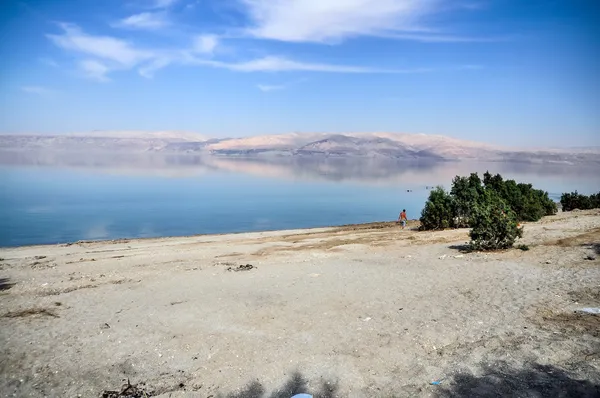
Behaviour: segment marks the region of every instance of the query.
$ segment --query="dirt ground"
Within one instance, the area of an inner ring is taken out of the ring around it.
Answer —
[[[286,398],[297,392],[311,392],[319,397],[373,397],[528,396],[600,397],[600,316],[579,311],[586,307],[600,307],[600,210],[559,214],[525,226],[524,243],[530,250],[515,249],[492,254],[463,252],[468,230],[419,232],[388,223],[309,230],[101,242],[0,249],[0,397],[100,397],[106,389],[118,392],[128,379],[141,396],[179,397]]]

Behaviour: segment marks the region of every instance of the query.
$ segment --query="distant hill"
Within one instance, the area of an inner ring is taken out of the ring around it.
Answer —
[[[530,149],[501,147],[443,136],[419,134],[365,133],[332,134],[324,133],[297,133],[236,138],[212,138],[198,134],[171,131],[157,132],[107,132],[97,131],[93,133],[61,135],[0,135],[0,151],[28,151],[45,152],[66,151],[70,152],[153,153],[176,154],[189,153],[206,156],[259,158],[284,157],[319,158],[374,158],[416,161],[491,161],[537,163],[600,163],[600,147],[553,149]]]

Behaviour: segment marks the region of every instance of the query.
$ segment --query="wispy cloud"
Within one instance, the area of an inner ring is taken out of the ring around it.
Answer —
[[[420,73],[432,71],[430,68],[400,69],[385,69],[356,66],[305,62],[297,61],[281,57],[269,56],[248,61],[230,63],[226,62],[198,59],[189,61],[194,64],[203,65],[243,72],[279,72],[294,71],[317,72],[344,73]]]
[[[110,80],[107,76],[110,70],[106,65],[96,60],[90,59],[86,59],[79,62],[79,66],[85,76],[94,80],[101,82],[106,82]]]
[[[285,90],[291,88],[291,87],[306,81],[310,79],[307,78],[302,78],[300,79],[277,84],[257,84],[257,88],[261,91],[267,93],[269,92]]]
[[[173,59],[166,57],[162,58],[156,58],[151,62],[145,65],[141,66],[138,70],[139,74],[144,77],[149,79],[153,78],[155,73],[159,70],[166,67],[172,63]]]
[[[154,0],[152,5],[154,9],[155,8],[167,8],[172,6],[180,0]]]
[[[86,57],[77,63],[84,75],[98,81],[108,81],[107,73],[116,70],[131,69],[144,62],[156,60],[157,56],[153,51],[139,49],[129,42],[109,36],[95,36],[84,33],[80,28],[75,25],[63,23],[59,25],[63,31],[62,34],[51,34],[47,36],[54,44],[63,49],[68,51],[72,51]]]
[[[63,34],[51,34],[47,36],[54,44],[66,50],[70,50],[108,60],[124,67],[131,67],[145,60],[151,59],[154,56],[152,52],[138,49],[126,41],[107,36],[97,36],[89,35],[80,30],[76,25],[62,23],[60,26],[63,31]]]
[[[285,85],[272,85],[258,84],[257,87],[260,91],[265,92],[278,91],[286,89],[288,87]]]
[[[295,0],[292,5],[288,0],[241,0],[252,23],[244,33],[256,38],[295,42],[337,43],[352,37],[365,36],[374,36],[425,42],[461,42],[484,41],[485,38],[444,34],[425,25],[427,17],[449,9],[448,4],[439,0],[380,0],[376,1],[356,0]],[[466,8],[473,9],[477,3],[464,3],[464,7],[455,4],[455,8]]]
[[[165,13],[161,12],[144,12],[132,15],[117,22],[113,26],[132,29],[153,30],[161,29],[170,25],[170,21]]]
[[[55,90],[47,88],[48,87],[38,86],[23,86],[22,85],[21,90],[26,93],[44,96],[55,94],[56,92]]]
[[[195,38],[194,43],[194,51],[205,54],[212,54],[216,48],[219,44],[219,38],[215,35],[200,35]]]
[[[207,35],[197,37],[192,46],[186,49],[172,50],[142,49],[127,41],[108,36],[96,36],[85,33],[79,27],[69,24],[60,24],[62,34],[46,35],[54,44],[66,50],[81,54],[84,58],[77,64],[86,76],[98,81],[107,81],[109,72],[117,70],[128,70],[136,68],[143,77],[152,77],[156,71],[172,64],[204,66],[227,69],[232,71],[247,72],[272,72],[295,71],[345,73],[418,73],[430,71],[426,68],[408,69],[398,69],[392,70],[358,66],[308,62],[293,60],[284,57],[270,56],[245,61],[231,62],[220,61],[207,58],[215,49],[219,42],[217,36]]]
[[[376,1],[354,0],[330,0],[326,1],[310,0],[296,0],[292,6],[288,0],[242,0],[254,25],[247,31],[254,37],[294,42],[330,42],[340,41],[347,38],[364,35],[379,35],[383,33],[421,30],[419,23],[421,17],[435,10],[439,0],[382,0]]]
[[[59,24],[62,33],[46,35],[55,45],[63,49],[81,55],[76,63],[83,75],[96,81],[105,82],[110,80],[109,76],[112,72],[120,70],[137,70],[142,77],[152,78],[157,71],[171,65],[198,66],[219,68],[237,72],[314,72],[364,74],[368,73],[391,74],[411,74],[432,72],[439,69],[428,67],[407,68],[403,69],[326,63],[319,62],[296,60],[274,55],[246,60],[225,61],[215,58],[215,50],[220,47],[220,37],[209,34],[195,36],[185,47],[164,49],[150,48],[141,48],[132,42],[106,35],[99,36],[86,33],[77,26],[72,24],[63,23]],[[272,91],[283,88],[263,84],[258,88],[264,91]],[[456,69],[476,69],[476,65],[454,67]]]

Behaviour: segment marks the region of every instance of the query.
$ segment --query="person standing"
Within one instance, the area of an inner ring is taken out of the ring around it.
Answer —
[[[398,221],[401,223],[402,227],[402,229],[404,229],[406,225],[407,221],[406,211],[407,210],[403,209],[399,216],[399,217]]]

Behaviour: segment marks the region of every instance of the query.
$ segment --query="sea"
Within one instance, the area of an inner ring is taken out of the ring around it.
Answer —
[[[437,162],[413,162],[370,159],[307,159],[285,158],[255,159],[188,156],[155,156],[119,154],[112,156],[87,154],[75,156],[60,154],[36,157],[0,153],[0,246],[56,244],[86,240],[108,240],[126,238],[144,238],[309,228],[395,220],[404,208],[409,219],[418,219],[432,187],[440,185],[448,189],[454,176],[486,171],[533,185],[548,192],[553,199],[558,200],[562,192],[578,191],[587,194],[600,191],[600,175],[597,165],[581,166],[556,164]]]

